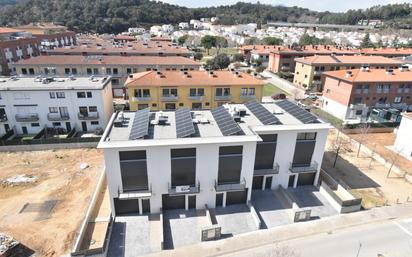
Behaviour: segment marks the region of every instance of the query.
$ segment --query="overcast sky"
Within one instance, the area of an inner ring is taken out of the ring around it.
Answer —
[[[321,11],[345,11],[349,9],[362,9],[381,4],[400,3],[412,3],[412,0],[345,0],[260,0],[261,3],[276,5],[294,6],[294,5],[307,8],[314,10]],[[209,1],[201,0],[161,0],[164,2],[190,7],[199,7],[234,4],[240,0],[207,0]],[[243,2],[256,2],[259,0],[243,0]]]

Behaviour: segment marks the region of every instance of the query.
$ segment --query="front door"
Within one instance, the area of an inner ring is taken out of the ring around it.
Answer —
[[[288,187],[293,187],[295,178],[295,175],[290,175],[289,178]]]
[[[263,176],[254,176],[253,178],[252,189],[257,190],[255,189],[259,190],[259,189],[261,190],[262,189],[263,181]]]
[[[23,134],[28,134],[28,131],[26,126],[22,126],[22,130]]]
[[[216,194],[216,204],[215,202],[216,207],[220,207],[223,206],[223,193],[220,193]]]
[[[265,188],[266,189],[271,189],[272,183],[272,181],[273,177],[266,177]]]
[[[10,131],[10,127],[9,124],[4,124],[4,127],[6,132]]]
[[[82,130],[83,132],[87,132],[87,124],[84,120],[82,123]]]
[[[196,196],[194,195],[190,196],[188,198],[189,204],[188,202],[189,208],[190,209],[195,209],[196,207]]]
[[[66,122],[66,128],[67,132],[70,132],[71,130],[71,123],[70,122]]]

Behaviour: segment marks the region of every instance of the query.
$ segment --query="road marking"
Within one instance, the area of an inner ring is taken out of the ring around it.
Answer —
[[[404,227],[402,225],[395,221],[391,221],[396,225],[404,232],[411,237],[412,237],[412,233],[409,231]]]

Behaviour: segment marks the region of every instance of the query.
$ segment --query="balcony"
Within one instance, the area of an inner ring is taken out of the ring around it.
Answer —
[[[281,71],[290,71],[290,67],[288,66],[281,66]]]
[[[19,122],[34,122],[39,120],[39,115],[34,113],[30,114],[16,114],[15,117],[16,121]]]
[[[48,113],[47,115],[47,119],[50,121],[62,121],[69,120],[70,118],[70,116],[68,114],[62,115],[58,113]]]
[[[215,188],[216,192],[220,192],[235,191],[244,191],[246,187],[246,181],[244,177],[242,180],[236,183],[224,183],[219,184],[215,179]]]
[[[315,160],[313,163],[305,165],[297,164],[290,163],[290,167],[289,170],[293,173],[303,173],[316,172],[318,169],[318,164]]]
[[[315,71],[312,73],[316,76],[320,75],[324,72],[322,71]]]
[[[388,103],[376,103],[375,106],[377,108],[389,108],[392,106]]]
[[[254,176],[256,176],[271,175],[278,174],[279,172],[279,165],[276,163],[273,167],[272,169],[255,169],[254,172]]]
[[[135,190],[131,190],[123,191],[119,186],[118,190],[119,200],[136,199],[143,198],[147,198],[152,196],[152,192],[151,185],[147,186],[149,187],[143,188],[136,188]]]
[[[7,115],[5,114],[1,115],[0,116],[0,122],[4,122],[8,121]]]
[[[146,102],[151,101],[151,97],[149,96],[140,96],[136,97],[132,97],[132,101],[139,102]]]
[[[188,98],[189,100],[196,101],[203,101],[204,99],[204,95],[189,95]]]
[[[99,119],[99,114],[98,112],[94,112],[86,113],[79,112],[78,115],[78,119],[81,120],[94,120]]]
[[[216,94],[215,99],[215,100],[220,101],[227,101],[231,99],[231,96],[230,95],[226,95],[218,96]]]
[[[178,101],[178,96],[172,95],[163,95],[160,97],[161,101],[168,101],[166,102],[173,101]]]
[[[256,99],[256,95],[240,95],[240,99],[248,100],[252,100]]]
[[[198,182],[197,185],[193,186],[194,185],[181,186],[171,187],[169,183],[168,185],[168,191],[169,195],[174,195],[193,194],[198,194],[200,191],[200,182]]]

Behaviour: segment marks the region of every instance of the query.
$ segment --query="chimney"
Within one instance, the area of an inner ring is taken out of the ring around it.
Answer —
[[[213,71],[209,71],[209,73],[208,71],[209,77],[214,77],[214,72]]]
[[[402,72],[409,71],[409,67],[405,65],[403,65],[398,69]]]
[[[348,70],[350,71],[346,71],[346,78],[352,77],[352,71]]]
[[[133,74],[131,74],[130,73],[129,78],[133,78]]]
[[[393,75],[393,69],[387,69],[386,72],[387,75]]]

